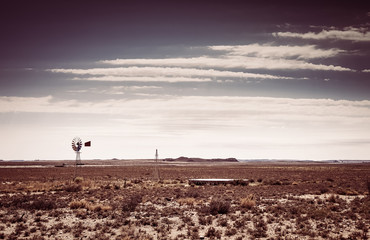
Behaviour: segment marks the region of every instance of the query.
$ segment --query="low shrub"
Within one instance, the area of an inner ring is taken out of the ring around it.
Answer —
[[[193,188],[189,188],[185,194],[185,197],[194,198],[198,198],[200,196],[199,191],[199,189],[197,188],[191,187]]]
[[[319,209],[315,209],[311,211],[308,212],[308,217],[312,218],[310,219],[319,220],[324,220],[324,219],[329,217],[330,213],[330,210],[326,208],[323,208]]]
[[[258,238],[262,238],[267,237],[267,232],[266,234],[267,229],[267,225],[265,221],[261,218],[256,218],[253,220],[254,230],[250,230],[250,233],[253,237]]]
[[[230,202],[220,199],[213,199],[210,204],[209,209],[209,213],[213,215],[222,214],[227,214],[229,212],[230,208]]]
[[[247,180],[239,179],[233,181],[233,185],[247,186],[249,183]]]
[[[198,221],[200,225],[206,225],[207,222],[205,217],[201,216],[199,216]]]
[[[237,232],[238,231],[234,228],[228,228],[225,233],[225,235],[229,237],[235,235]]]
[[[339,197],[337,197],[333,194],[331,194],[327,200],[329,201],[327,202],[336,203],[338,198]]]
[[[142,180],[140,179],[134,179],[131,181],[133,184],[137,184],[142,183]]]
[[[48,200],[38,199],[37,199],[29,205],[29,209],[40,210],[51,210],[56,208],[56,204],[53,202]]]
[[[282,185],[283,183],[281,181],[277,180],[267,180],[262,182],[266,185]]]
[[[208,229],[205,236],[208,238],[212,238],[210,239],[216,238],[220,239],[221,237],[221,231],[217,230],[213,227],[212,227],[208,228]]]
[[[223,227],[227,227],[228,226],[228,222],[227,218],[219,218],[218,221],[218,225]]]
[[[130,212],[134,211],[138,204],[140,204],[142,201],[142,195],[140,194],[136,194],[131,196],[123,202],[122,209],[123,212]]]
[[[282,185],[283,183],[281,181],[277,180],[275,181],[273,181],[269,184],[274,185]]]
[[[77,184],[70,184],[72,185],[68,185],[64,187],[64,190],[68,192],[78,192],[82,190],[82,186]]]
[[[340,195],[346,195],[346,191],[341,188],[340,188],[338,189],[337,189],[336,193]]]
[[[329,191],[328,188],[320,188],[320,193],[323,194],[328,192]]]
[[[196,228],[192,228],[194,229],[189,229],[189,231],[188,235],[190,235],[190,239],[195,240],[196,240],[200,239],[199,232],[200,231]]]

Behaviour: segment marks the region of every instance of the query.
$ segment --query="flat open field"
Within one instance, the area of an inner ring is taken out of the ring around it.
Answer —
[[[156,168],[153,161],[88,161],[86,165],[74,168],[71,162],[63,161],[68,164],[64,167],[53,167],[57,162],[0,162],[0,239],[368,239],[370,235],[368,231],[370,224],[370,164],[271,163],[198,163],[160,162]],[[233,184],[221,185],[190,185],[188,179],[193,178],[209,178],[248,179],[247,183],[237,181]]]

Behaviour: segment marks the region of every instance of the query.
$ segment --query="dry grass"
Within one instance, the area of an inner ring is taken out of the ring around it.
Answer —
[[[70,208],[73,209],[86,209],[88,210],[97,212],[102,211],[108,211],[112,210],[112,207],[108,205],[105,205],[101,203],[96,203],[96,204],[89,202],[85,200],[78,200],[76,201],[72,201],[69,205]]]
[[[200,167],[191,165],[178,167],[173,165],[160,168],[162,181],[151,180],[151,167],[141,166],[122,168],[120,172],[113,168],[80,168],[82,176],[77,181],[60,177],[67,169],[57,168],[58,174],[49,174],[55,169],[27,169],[27,171],[10,169],[0,176],[3,180],[0,185],[0,239],[198,239],[203,236],[209,239],[363,239],[369,238],[368,227],[370,223],[370,200],[366,178],[370,173],[370,167],[366,165],[340,165],[298,166],[292,165],[280,167],[274,165],[259,167],[251,165]],[[247,185],[219,185],[189,186],[185,177],[228,177],[233,174],[240,179],[258,179]]]
[[[255,197],[253,194],[249,194],[247,197],[243,198],[240,199],[240,205],[242,208],[251,209],[256,206],[256,202]]]
[[[69,204],[69,207],[72,209],[86,208],[87,210],[88,202],[85,200],[75,200],[73,201]]]
[[[185,205],[194,206],[196,201],[195,198],[187,197],[189,198],[181,198],[176,201],[182,206],[183,205]]]

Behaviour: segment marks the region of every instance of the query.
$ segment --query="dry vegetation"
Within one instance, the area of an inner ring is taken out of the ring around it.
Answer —
[[[153,179],[154,167],[149,164],[131,164],[118,166],[92,167],[85,166],[78,169],[78,178],[72,181],[73,167],[56,168],[52,167],[44,168],[28,167],[0,168],[0,239],[202,239],[369,239],[368,229],[370,224],[370,205],[369,188],[370,164],[305,164],[273,165],[232,163],[224,164],[166,164],[159,166],[161,181]],[[249,184],[221,185],[188,185],[188,178],[222,178],[249,179]]]

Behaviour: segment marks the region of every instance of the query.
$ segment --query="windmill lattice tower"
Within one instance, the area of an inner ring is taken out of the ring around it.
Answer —
[[[155,159],[155,165],[154,174],[154,178],[158,180],[159,182],[160,178],[160,173],[158,167],[158,151],[156,148]]]

